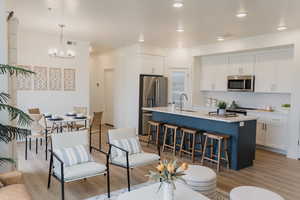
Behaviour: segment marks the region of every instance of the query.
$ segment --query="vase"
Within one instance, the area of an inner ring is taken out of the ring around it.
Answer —
[[[218,115],[222,115],[221,116],[225,115],[226,111],[226,109],[218,109]]]
[[[162,184],[162,196],[163,196],[162,200],[174,200],[174,189],[175,189],[173,185],[173,184],[165,182],[163,183]]]

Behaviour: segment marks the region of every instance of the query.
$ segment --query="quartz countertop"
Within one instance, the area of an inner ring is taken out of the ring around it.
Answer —
[[[230,123],[240,122],[253,120],[257,120],[257,117],[252,116],[248,116],[238,115],[235,117],[230,117],[214,116],[210,116],[206,110],[195,110],[187,109],[190,111],[181,111],[176,109],[174,110],[173,111],[171,107],[148,107],[150,108],[145,107],[142,109],[146,111],[159,112],[171,114],[180,115],[184,116],[197,118],[210,120],[219,121]]]

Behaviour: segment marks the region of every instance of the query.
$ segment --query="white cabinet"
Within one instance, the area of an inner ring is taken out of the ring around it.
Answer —
[[[141,65],[141,73],[144,74],[148,74],[163,75],[164,73],[164,57],[160,56],[145,55],[141,55],[140,57]]]
[[[242,53],[244,54],[239,54],[229,55],[229,60],[228,75],[253,75],[254,73],[255,54],[250,54]]]
[[[255,71],[256,80],[255,81],[255,92],[271,92],[286,93],[290,93],[292,84],[291,85],[292,65],[293,52],[291,48],[286,48],[288,49],[272,50],[262,52],[257,54],[256,58]]]
[[[220,55],[222,56],[211,56],[203,57],[201,61],[200,80],[200,90],[209,91],[226,91],[227,89],[227,85],[228,61],[228,57],[226,56]]]
[[[286,150],[286,140],[288,132],[287,127],[287,120],[281,117],[270,117],[266,124],[266,140],[265,144],[266,146],[282,150]]]
[[[287,145],[287,140],[286,140],[288,132],[287,129],[287,116],[279,114],[270,114],[272,113],[265,114],[249,113],[249,115],[258,117],[257,123],[256,142],[257,144],[268,147],[276,149],[282,151],[286,151]]]
[[[291,93],[293,68],[293,47],[283,47],[280,48],[261,51],[250,52],[229,54],[209,56],[203,56],[201,59],[200,90],[205,91],[227,91],[227,75],[255,75],[255,92],[268,93]]]

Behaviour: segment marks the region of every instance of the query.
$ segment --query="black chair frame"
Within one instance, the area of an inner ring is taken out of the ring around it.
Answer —
[[[65,198],[64,183],[65,185],[64,176],[64,164],[63,160],[61,160],[57,154],[56,154],[51,150],[49,150],[50,154],[50,162],[48,178],[48,189],[50,188],[51,182],[51,175],[61,183],[61,199],[64,200]],[[106,173],[103,174],[107,176],[107,186],[108,198],[110,198],[110,179],[109,160],[109,154],[94,147],[90,146],[90,149],[93,150],[97,151],[105,155],[106,157]],[[53,165],[53,161],[54,157],[60,163],[61,177],[58,177],[53,171],[52,173]],[[84,179],[86,178],[81,178]]]

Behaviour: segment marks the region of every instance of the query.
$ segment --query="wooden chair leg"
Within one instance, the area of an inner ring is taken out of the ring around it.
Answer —
[[[159,133],[160,127],[159,124],[156,128],[156,143],[158,146],[159,140]]]
[[[204,159],[206,153],[207,143],[208,138],[206,135],[203,149],[202,159],[201,160],[201,165],[203,165]]]
[[[165,146],[167,138],[167,132],[168,128],[166,126],[164,132],[164,136],[163,143],[162,152],[164,152],[165,148]]]
[[[210,139],[211,146],[210,147],[210,158],[213,159],[214,149],[214,140],[212,139]]]
[[[151,130],[152,126],[150,123],[148,128],[147,141],[148,139],[147,143],[147,145],[148,147],[150,143],[150,139],[152,134]]]
[[[192,160],[193,164],[195,161],[195,142],[196,138],[195,140],[195,134],[192,134]]]
[[[228,170],[230,167],[229,163],[228,150],[228,146],[227,139],[224,140],[224,146],[225,158],[227,165]]]
[[[222,140],[218,139],[218,156],[217,160],[218,158],[217,163],[217,172],[219,172],[220,168],[221,153],[221,146]]]
[[[183,145],[184,143],[185,133],[183,130],[182,134],[181,143],[179,153],[180,158],[182,155]]]
[[[173,155],[176,156],[176,141],[177,133],[177,129],[173,129]]]

